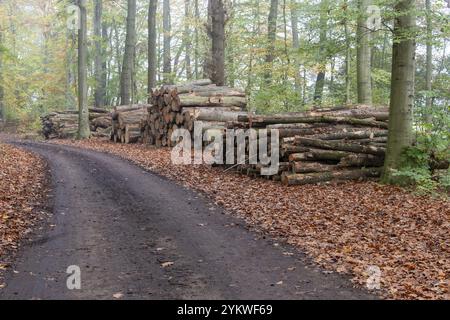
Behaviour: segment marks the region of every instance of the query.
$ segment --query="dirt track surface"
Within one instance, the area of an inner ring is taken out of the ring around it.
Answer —
[[[111,155],[69,147],[36,143],[19,143],[22,147],[41,155],[49,162],[53,183],[53,214],[47,231],[37,235],[32,243],[27,244],[17,258],[16,264],[6,277],[6,287],[0,291],[0,299],[112,299],[116,297],[123,299],[352,299],[373,299],[372,295],[362,290],[353,288],[349,280],[335,274],[327,274],[309,264],[303,255],[291,247],[276,242],[248,229],[244,222],[230,216],[200,195]],[[68,266],[80,266],[82,290],[68,290],[66,283]]]

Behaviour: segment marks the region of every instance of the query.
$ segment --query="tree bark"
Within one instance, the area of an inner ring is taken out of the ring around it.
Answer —
[[[300,185],[313,184],[323,182],[327,182],[335,180],[340,181],[373,178],[379,177],[381,173],[381,168],[368,168],[366,169],[360,169],[339,171],[327,172],[323,173],[301,174],[287,174],[283,175],[283,183],[286,185]]]
[[[348,18],[346,16],[344,24],[345,36],[346,46],[345,69],[345,102],[347,105],[351,104],[351,58],[352,60],[351,53],[351,42],[349,26]],[[344,9],[347,13],[348,9],[348,1],[346,0],[345,3],[345,7]]]
[[[211,40],[211,54],[209,66],[208,65],[209,77],[213,83],[219,86],[225,86],[225,15],[224,0],[209,0],[210,20],[211,25],[208,28],[208,33]]]
[[[299,35],[298,26],[298,14],[297,3],[295,0],[291,0],[291,13],[292,35],[292,44],[294,51],[295,49],[294,55],[296,56],[298,55],[298,51],[300,47]],[[301,93],[300,72],[300,68],[299,63],[297,58],[294,59],[295,67],[295,91],[300,94]]]
[[[193,77],[192,73],[191,56],[192,44],[191,31],[190,27],[191,19],[190,0],[185,0],[185,20],[184,24],[185,24],[184,28],[185,28],[184,32],[185,50],[185,57],[186,79],[191,81]]]
[[[105,93],[106,89],[104,79],[104,75],[105,71],[103,67],[104,67],[104,60],[103,39],[102,24],[103,4],[102,0],[95,0],[94,17],[94,30],[95,56],[94,60],[95,68],[95,78],[96,82],[95,91],[95,107],[104,107],[105,103]]]
[[[352,143],[336,141],[326,141],[318,139],[304,138],[300,137],[296,137],[295,140],[296,144],[308,147],[313,147],[321,149],[330,150],[344,151],[356,153],[362,153],[375,155],[380,156],[384,156],[386,152],[386,149],[369,145],[361,145],[356,143]]]
[[[163,80],[165,84],[172,84],[173,82],[172,70],[171,61],[171,21],[170,4],[170,0],[163,0],[163,30],[164,34],[163,39]]]
[[[196,25],[194,32],[195,49],[194,50],[194,67],[195,79],[199,80],[200,76],[199,67],[200,63],[199,54],[200,49],[199,46],[200,46],[199,33],[198,27]],[[195,18],[197,22],[199,21],[200,17],[199,5],[198,0],[194,0],[194,4]]]
[[[126,38],[125,51],[123,59],[121,78],[121,105],[127,105],[133,103],[133,90],[134,86],[133,84],[135,57],[136,35],[136,0],[128,0],[127,22],[126,33]]]
[[[148,23],[148,92],[148,102],[150,103],[151,99],[152,89],[156,87],[157,62],[157,58],[156,45],[157,47],[156,39],[157,41],[156,18],[158,0],[150,0],[149,4]]]
[[[433,100],[431,95],[432,85],[432,76],[433,68],[432,55],[433,51],[432,40],[432,31],[433,25],[432,27],[431,6],[431,0],[426,0],[426,12],[427,16],[426,20],[427,26],[427,34],[426,57],[426,89],[427,93],[426,94],[426,100],[425,119],[427,123],[432,123],[432,110]]]
[[[277,29],[278,7],[279,3],[278,0],[270,0],[270,10],[268,18],[268,36],[267,53],[265,59],[267,71],[265,75],[266,83],[270,86],[272,79],[272,74],[273,62],[275,58],[275,45]]]
[[[329,0],[322,0],[320,6],[320,49],[320,53],[321,63],[325,64],[325,61],[327,57],[325,43],[327,40],[328,10],[329,4]],[[321,105],[323,96],[326,75],[325,70],[325,65],[322,69],[318,72],[316,80],[314,96],[314,103]]]
[[[402,165],[402,155],[404,150],[412,145],[413,141],[413,117],[414,95],[415,65],[415,51],[416,47],[414,31],[416,26],[415,5],[415,0],[401,0],[396,5],[394,10],[398,15],[395,20],[392,71],[390,113],[388,146],[382,182],[395,184],[397,182],[394,174],[396,169],[400,169]]]
[[[78,139],[88,139],[90,136],[89,111],[88,104],[87,67],[87,21],[86,0],[78,0],[78,4],[80,11],[80,27],[78,31],[78,94],[79,116],[78,135]]]
[[[357,76],[358,98],[358,103],[368,105],[372,105],[372,90],[371,69],[372,53],[370,45],[370,40],[371,32],[368,27],[368,23],[367,8],[372,4],[372,0],[358,0],[358,4],[359,14],[357,30]]]

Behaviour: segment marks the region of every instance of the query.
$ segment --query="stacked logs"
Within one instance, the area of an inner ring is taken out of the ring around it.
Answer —
[[[142,123],[146,120],[147,116],[147,111],[148,105],[133,105],[131,106],[123,106],[115,107],[112,113],[112,125],[111,140],[117,143],[122,143],[127,144],[141,142],[142,140],[141,129]]]
[[[152,106],[148,107],[148,115],[146,121],[142,123],[141,129],[144,142],[159,147],[173,146],[172,133],[178,129],[186,129],[193,134],[195,122],[201,122],[204,130],[213,128],[224,129],[227,121],[237,121],[239,116],[247,115],[244,111],[247,105],[247,100],[244,92],[228,87],[220,87],[212,84],[210,80],[199,80],[188,84],[177,86],[164,86],[158,89],[153,90],[152,97]]]
[[[42,128],[42,132],[46,139],[63,139],[76,137],[78,130],[78,111],[63,111],[61,112],[52,112],[41,117]],[[110,130],[111,124],[111,118],[108,111],[104,109],[92,108],[89,111],[90,128],[93,136],[104,136],[108,134],[108,130]]]
[[[233,129],[237,127],[243,128],[266,129],[277,129],[280,135],[280,166],[278,174],[267,178],[280,181],[287,185],[300,185],[340,180],[357,180],[380,176],[385,156],[388,133],[388,111],[362,106],[346,108],[320,109],[302,113],[273,115],[269,116],[239,116],[237,122],[227,124],[229,129]],[[237,164],[237,170],[252,177],[260,176],[263,165]]]

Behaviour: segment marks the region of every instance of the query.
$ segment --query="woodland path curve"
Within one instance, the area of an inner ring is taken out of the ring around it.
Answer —
[[[354,288],[347,278],[334,274],[326,274],[312,264],[297,250],[250,230],[242,221],[229,215],[200,195],[160,176],[146,171],[117,157],[101,153],[45,143],[15,142],[19,146],[43,156],[48,161],[52,175],[52,217],[48,223],[52,226],[37,234],[32,242],[25,244],[17,258],[13,270],[6,275],[6,287],[0,290],[0,299],[111,299],[119,292],[124,299],[228,299],[374,299],[372,295],[363,290]],[[66,284],[66,269],[73,264],[81,268],[81,290],[68,290]]]

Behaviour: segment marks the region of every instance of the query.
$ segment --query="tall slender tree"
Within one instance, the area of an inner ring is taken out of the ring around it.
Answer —
[[[213,83],[219,86],[223,86],[225,83],[225,15],[224,0],[209,0],[210,24],[208,27],[208,32],[211,42],[211,51],[210,62],[208,66],[208,74]]]
[[[371,30],[369,30],[368,23],[369,19],[368,14],[368,9],[371,4],[372,6],[372,0],[358,0],[359,15],[357,29],[357,76],[358,98],[358,103],[369,105],[372,105],[372,82],[371,73],[372,51],[370,45]]]
[[[194,10],[196,25],[195,23],[194,36],[195,45],[194,52],[194,68],[195,78],[198,79],[200,78],[200,57],[199,59],[200,53],[200,40],[198,24],[200,17],[199,2],[198,0],[194,0]]]
[[[326,66],[325,62],[327,57],[327,50],[326,46],[328,26],[328,18],[329,0],[321,0],[320,9],[320,35],[319,44],[320,48],[319,53],[320,60],[323,65],[317,74],[316,83],[315,82],[314,102],[321,105],[324,91],[326,74],[325,70]]]
[[[164,83],[169,84],[173,83],[171,55],[171,17],[170,4],[170,0],[163,0],[163,33],[164,31],[163,40],[163,65]]]
[[[135,57],[136,35],[136,0],[128,0],[127,11],[126,41],[122,67],[121,78],[120,92],[121,98],[121,105],[127,105],[133,103],[134,97],[133,90],[134,92],[134,86],[133,82],[135,69]]]
[[[190,0],[185,0],[185,13],[184,30],[184,34],[183,36],[185,44],[185,60],[186,76],[187,80],[191,80],[193,76],[192,75],[191,55],[192,45],[191,32],[190,25],[192,18],[191,20],[191,15]]]
[[[300,47],[299,33],[298,26],[298,14],[297,1],[295,0],[291,0],[291,13],[292,35],[292,43],[294,51],[294,56],[298,56],[298,51]],[[294,59],[295,69],[295,88],[296,92],[301,92],[300,73],[300,68],[299,63],[297,58]]]
[[[350,33],[349,20],[347,16],[344,19],[344,27],[346,47],[345,62],[345,103],[347,104],[351,104],[351,58],[352,60],[351,51],[351,42]],[[348,13],[348,0],[345,0],[344,5],[344,11]]]
[[[95,107],[104,107],[105,103],[106,88],[106,84],[104,80],[105,73],[104,66],[104,62],[105,60],[103,46],[104,46],[103,39],[102,21],[103,9],[103,0],[94,0],[94,32],[95,54],[94,60],[95,70],[95,78],[96,82],[95,89]]]
[[[148,23],[148,92],[147,90],[148,95],[149,103],[151,99],[152,88],[156,87],[157,63],[157,41],[156,18],[157,8],[158,4],[158,0],[150,0],[149,4]]]
[[[86,0],[78,0],[78,4],[80,12],[80,24],[78,32],[78,95],[79,117],[78,139],[86,139],[90,137],[89,111],[88,106],[88,96],[87,73],[87,19]]]
[[[402,152],[413,143],[413,117],[414,95],[415,69],[415,51],[416,47],[415,36],[416,29],[415,0],[401,0],[397,2],[394,9],[396,16],[394,26],[394,37],[391,88],[391,95],[389,125],[389,133],[387,151],[383,179],[384,183],[396,183],[395,170],[401,168],[402,164]]]
[[[432,16],[431,5],[431,0],[426,0],[426,13],[427,33],[426,56],[426,92],[427,90],[426,99],[426,108],[425,113],[427,122],[431,123],[432,119],[432,114],[431,110],[433,102],[431,95],[432,85],[433,62],[432,61],[433,50],[432,41],[432,33],[433,27],[431,14]]]
[[[275,58],[275,46],[277,30],[277,22],[278,14],[279,0],[270,0],[270,9],[268,19],[268,38],[267,51],[266,55],[265,60],[267,66],[267,70],[265,74],[266,84],[270,84],[272,80],[272,74],[273,62]]]

